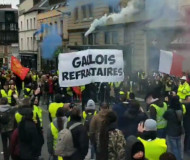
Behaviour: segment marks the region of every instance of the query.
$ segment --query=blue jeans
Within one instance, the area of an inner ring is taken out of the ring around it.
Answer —
[[[174,154],[177,160],[183,160],[183,144],[182,140],[183,142],[183,138],[182,136],[176,137],[167,136],[167,140],[168,152],[170,152]]]

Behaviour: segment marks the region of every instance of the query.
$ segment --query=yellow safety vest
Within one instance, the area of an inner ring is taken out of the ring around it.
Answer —
[[[35,82],[39,80],[39,79],[38,75],[33,75],[32,78],[33,81]]]
[[[85,89],[85,86],[81,86],[80,89],[81,87],[81,91],[82,93]]]
[[[180,99],[184,100],[186,97],[186,96],[190,95],[190,87],[188,83],[186,81],[183,85],[181,84],[179,85],[177,94],[180,98]]]
[[[56,114],[58,109],[64,106],[64,103],[59,103],[53,102],[55,103],[51,103],[49,106],[49,112],[51,116],[52,120],[56,118]]]
[[[30,95],[24,95],[24,98],[28,98],[32,93],[31,89],[29,88],[25,88],[26,90],[29,94]]]
[[[86,111],[83,111],[83,120],[85,120],[88,114],[87,115]],[[94,111],[94,117],[97,113],[97,111]],[[88,113],[91,114],[93,113]]]
[[[53,148],[55,151],[56,143],[57,145],[58,134],[58,130],[53,123],[53,122],[50,123],[51,131],[51,132],[53,136]],[[58,160],[63,160],[63,158],[59,156],[58,155]]]
[[[165,139],[161,139],[157,138],[156,139],[151,141],[147,141],[139,137],[137,138],[143,143],[145,150],[145,158],[147,158],[149,160],[159,160],[160,155],[161,155],[167,151],[166,139],[165,141]]]
[[[11,88],[8,92],[8,103],[11,104],[12,102],[12,96],[13,90]],[[15,90],[15,93],[18,97],[18,93],[17,90]]]
[[[67,90],[67,94],[70,96],[73,96],[73,91],[72,93],[71,87],[69,87],[65,90]]]
[[[3,98],[4,98],[4,97],[8,99],[8,93],[5,93],[7,92],[3,89],[1,89],[1,94]]]
[[[40,108],[36,106],[34,106],[33,111],[33,121],[36,122],[37,122],[37,119],[36,114],[37,114],[40,120],[40,124],[42,127],[42,112],[41,108]],[[23,116],[24,115],[22,115],[18,112],[16,112],[15,115],[15,119],[18,125],[22,120]]]
[[[18,125],[21,121],[22,121],[22,119],[23,115],[22,115],[18,112],[16,112],[15,115],[15,119]]]
[[[154,107],[155,108],[157,113],[156,118],[157,124],[157,128],[160,129],[166,128],[167,124],[167,122],[163,117],[164,113],[167,111],[167,107],[168,108],[166,103],[164,103],[164,107],[162,107],[162,108],[154,104],[151,104],[150,107]]]
[[[43,126],[42,119],[42,109],[39,107],[35,105],[33,106],[33,110],[34,118],[33,116],[34,121],[37,121],[37,115],[38,115],[40,122],[40,126],[42,127]]]

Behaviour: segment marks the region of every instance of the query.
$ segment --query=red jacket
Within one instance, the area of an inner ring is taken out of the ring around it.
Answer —
[[[49,94],[53,94],[53,80],[49,80],[48,82],[49,86]]]

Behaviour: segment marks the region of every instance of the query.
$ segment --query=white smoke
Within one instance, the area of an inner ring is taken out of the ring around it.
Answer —
[[[89,29],[85,34],[85,36],[87,36],[93,32],[98,26],[105,26],[109,23],[107,22],[114,24],[120,23],[125,21],[126,17],[126,16],[130,16],[129,17],[134,14],[140,12],[138,11],[142,11],[141,10],[145,4],[144,0],[131,0],[125,8],[122,8],[121,12],[119,13],[115,13],[110,15],[106,15],[106,14],[102,17],[99,19],[95,19],[91,25]]]

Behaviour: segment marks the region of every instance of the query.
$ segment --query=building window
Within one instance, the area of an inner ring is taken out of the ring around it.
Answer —
[[[32,29],[32,19],[30,19],[30,29]]]
[[[36,19],[35,18],[33,19],[34,29],[36,29]]]
[[[90,18],[93,17],[93,5],[91,4],[89,4],[88,7],[89,16]]]
[[[109,6],[109,13],[119,13],[121,10],[120,5],[112,4],[110,5]]]
[[[114,44],[118,44],[118,32],[112,32],[112,43]]]
[[[5,24],[4,23],[0,23],[0,30],[5,30]]]
[[[29,50],[29,37],[27,37],[27,50]]]
[[[111,36],[110,32],[105,32],[105,44],[110,44],[111,42]]]
[[[57,21],[55,21],[55,30],[58,31],[58,28]]]
[[[94,33],[94,43],[95,45],[99,44],[100,36],[100,34],[98,33]]]
[[[33,38],[31,36],[31,50],[33,50]]]
[[[74,15],[75,21],[79,20],[78,8],[75,8]]]
[[[22,22],[22,20],[20,26],[21,24],[20,29],[21,31],[22,29],[22,24],[23,26]]]
[[[84,33],[82,35],[82,39],[83,45],[87,45],[88,44],[88,40]]]
[[[82,11],[83,19],[87,18],[86,8],[85,4],[83,7],[82,5]]]
[[[95,37],[93,35],[95,34],[91,34],[89,35],[88,36],[88,43],[89,45],[93,45],[94,43],[93,37]]]
[[[60,33],[62,37],[63,35],[63,20],[61,20],[60,23]]]
[[[19,49],[23,50],[23,38],[21,38],[21,47],[20,45],[21,48]]]
[[[29,28],[29,20],[27,18],[27,31]]]

